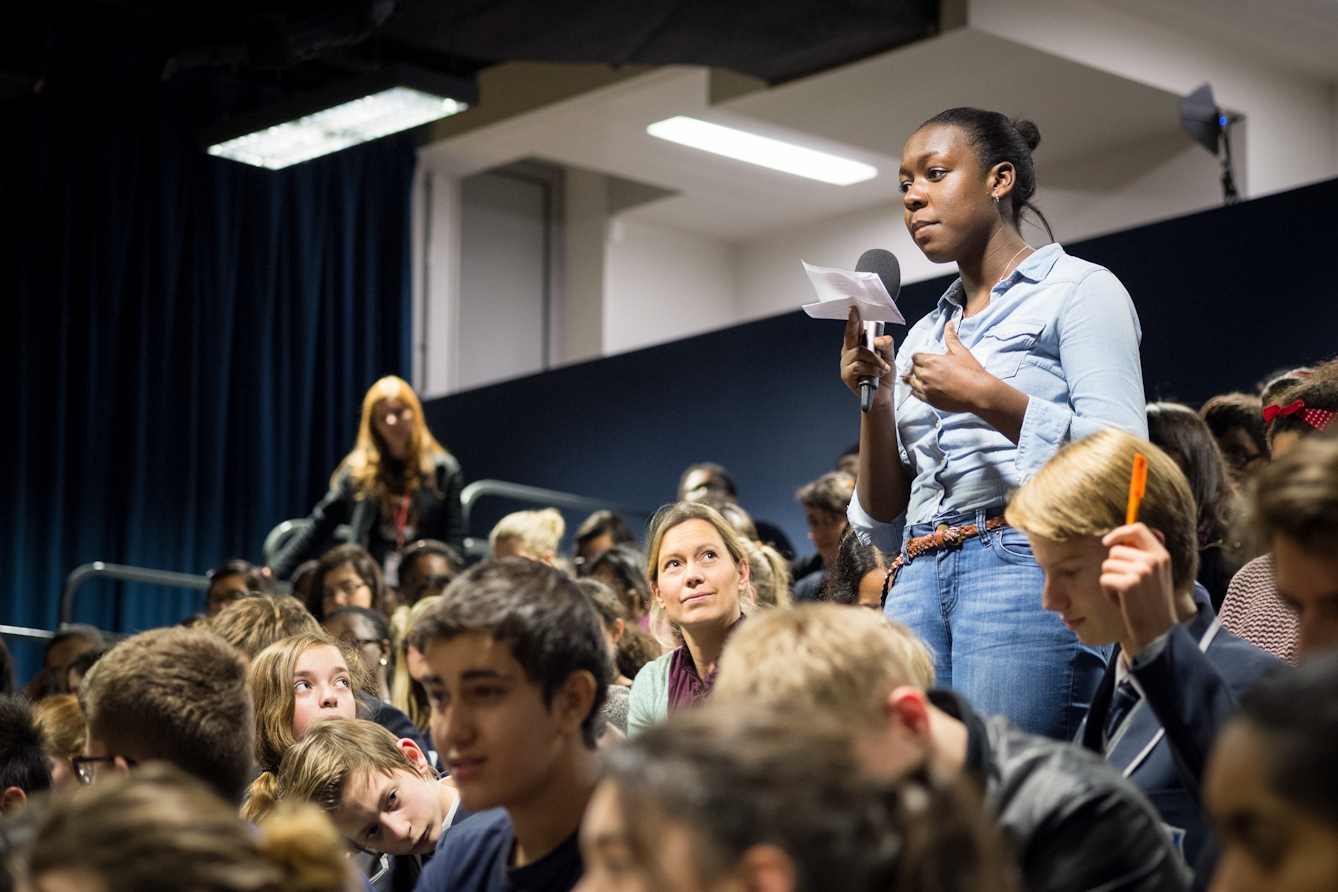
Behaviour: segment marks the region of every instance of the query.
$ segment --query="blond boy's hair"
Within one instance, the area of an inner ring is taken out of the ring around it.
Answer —
[[[515,512],[502,518],[489,534],[489,545],[495,550],[498,543],[507,540],[519,540],[528,552],[536,559],[542,558],[546,552],[556,552],[565,532],[565,522],[560,512],[553,508]]]
[[[1141,452],[1148,460],[1146,491],[1139,509],[1139,520],[1165,537],[1165,547],[1171,556],[1173,585],[1178,593],[1193,585],[1200,564],[1196,504],[1187,479],[1174,460],[1154,444],[1113,427],[1066,445],[1014,494],[1005,518],[1012,527],[1057,542],[1102,536],[1125,523],[1134,455]]]
[[[208,622],[210,629],[251,658],[276,641],[304,632],[318,633],[322,630],[320,624],[301,601],[289,595],[260,594],[240,599]]]
[[[830,604],[805,604],[790,610],[776,610],[756,615],[737,629],[723,651],[712,698],[718,703],[746,703],[829,716],[841,722],[865,725],[880,721],[889,692],[900,686],[933,687],[935,663],[927,648],[905,627],[863,607]]]
[[[422,773],[401,748],[399,739],[387,729],[371,721],[338,719],[316,723],[304,738],[284,755],[278,777],[278,796],[280,800],[315,803],[329,813],[337,810],[343,803],[351,783],[363,775],[381,774],[388,777],[402,770],[418,776]]]

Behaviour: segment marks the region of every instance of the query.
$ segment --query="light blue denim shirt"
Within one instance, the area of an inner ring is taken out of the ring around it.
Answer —
[[[965,298],[959,278],[940,299],[937,307],[910,330],[896,356],[894,398],[900,459],[912,477],[908,510],[890,523],[880,523],[868,515],[854,497],[847,516],[860,539],[890,553],[900,551],[904,525],[931,522],[941,516],[1006,505],[1011,493],[1034,473],[1065,443],[1114,426],[1146,439],[1147,427],[1139,351],[1141,329],[1134,305],[1118,278],[1102,267],[1069,255],[1056,243],[1039,248],[993,289],[989,306],[971,318],[963,319]],[[961,342],[987,371],[1030,397],[1017,446],[975,414],[939,411],[915,397],[902,379],[915,353],[947,353],[943,329],[952,321]]]

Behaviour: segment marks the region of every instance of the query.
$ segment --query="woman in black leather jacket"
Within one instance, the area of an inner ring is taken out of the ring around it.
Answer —
[[[388,555],[395,555],[406,544],[425,538],[443,540],[458,547],[464,537],[460,495],[464,479],[457,460],[435,439],[426,424],[419,399],[408,383],[394,375],[378,380],[365,395],[356,445],[333,472],[330,492],[311,510],[309,527],[291,539],[274,557],[271,567],[277,578],[285,578],[302,562],[317,555],[342,523],[352,531],[347,541],[361,545],[384,567]]]

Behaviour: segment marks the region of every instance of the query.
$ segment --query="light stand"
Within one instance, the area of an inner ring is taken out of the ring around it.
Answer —
[[[1221,178],[1224,200],[1227,205],[1238,203],[1240,198],[1236,184],[1230,142],[1230,125],[1242,119],[1242,116],[1225,112],[1216,105],[1210,85],[1205,83],[1188,96],[1181,99],[1179,105],[1181,125],[1184,132],[1214,155],[1221,158],[1222,173]]]

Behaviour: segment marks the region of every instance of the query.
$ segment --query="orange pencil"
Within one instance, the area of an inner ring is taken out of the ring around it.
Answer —
[[[1147,474],[1147,457],[1140,453],[1135,453],[1133,461],[1133,465],[1130,483],[1126,517],[1126,524],[1132,524],[1137,521],[1140,504],[1145,494]]]

